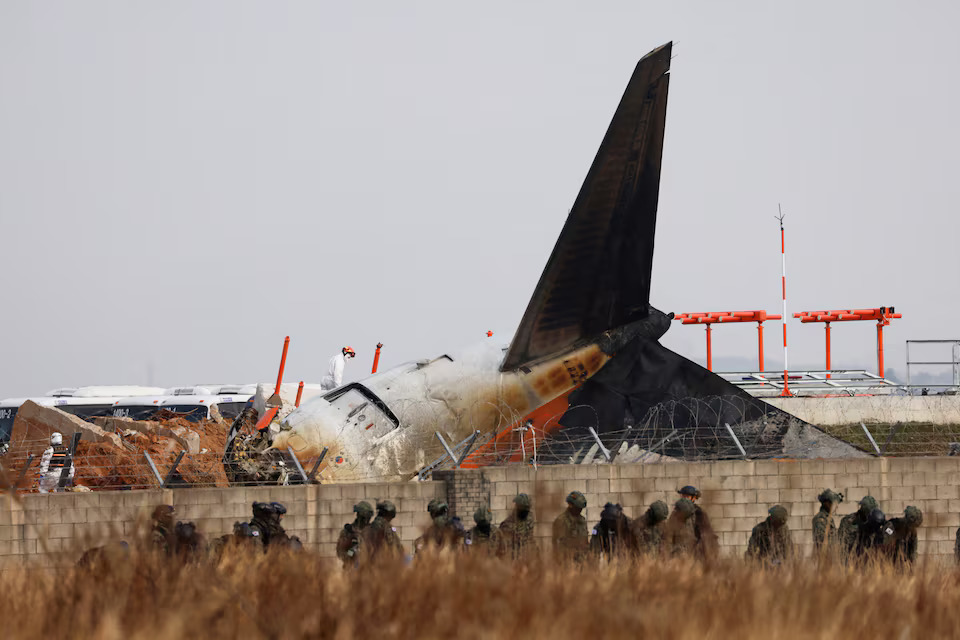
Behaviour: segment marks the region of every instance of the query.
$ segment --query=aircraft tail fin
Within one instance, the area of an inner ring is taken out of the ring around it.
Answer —
[[[510,370],[562,352],[578,342],[595,338],[604,332],[646,318],[649,313],[649,297],[672,42],[652,51],[639,61],[610,124],[502,364],[501,370]]]

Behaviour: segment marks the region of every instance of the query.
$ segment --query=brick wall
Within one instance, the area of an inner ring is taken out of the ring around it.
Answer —
[[[512,467],[450,472],[443,479],[448,485],[449,504],[475,504],[477,486],[489,481],[489,499],[496,523],[508,515],[512,498],[521,491],[534,497],[534,510],[538,520],[537,535],[549,545],[550,523],[565,507],[564,498],[570,490],[581,490],[589,500],[585,515],[591,527],[598,522],[603,503],[620,503],[629,517],[637,517],[655,500],[665,500],[671,507],[681,486],[691,484],[703,491],[702,506],[709,513],[725,553],[743,555],[752,527],[766,517],[769,506],[781,503],[790,513],[789,525],[803,553],[811,552],[811,518],[820,509],[816,497],[824,487],[843,492],[846,501],[841,504],[834,521],[856,509],[856,502],[866,494],[875,496],[888,517],[901,516],[905,507],[912,504],[922,509],[925,521],[919,532],[921,553],[942,561],[952,561],[955,534],[960,522],[960,458],[872,458],[851,460],[746,461],[620,465],[548,466],[535,470],[529,467]],[[473,511],[454,511],[468,523]],[[467,487],[468,495],[461,499],[457,492]]]
[[[398,508],[393,523],[405,545],[409,546],[429,523],[426,505],[433,497],[445,497],[445,484],[438,482],[414,483],[298,486],[294,487],[166,490],[41,494],[28,494],[15,501],[7,495],[0,497],[0,568],[29,558],[42,563],[57,562],[56,552],[74,553],[111,539],[134,539],[138,524],[159,504],[173,504],[178,520],[194,521],[208,540],[231,531],[235,521],[250,519],[252,501],[280,501],[288,508],[284,523],[287,533],[298,535],[306,546],[328,556],[334,555],[336,541],[343,524],[353,519],[352,506],[362,499],[374,504],[379,499],[390,499]]]
[[[640,515],[653,500],[676,501],[678,488],[690,483],[703,491],[702,505],[709,512],[725,554],[743,554],[752,527],[766,517],[768,507],[780,503],[788,509],[795,540],[806,554],[811,546],[810,521],[820,506],[815,497],[824,487],[840,491],[846,496],[837,518],[854,510],[856,501],[868,494],[875,496],[888,517],[901,515],[906,505],[915,505],[924,512],[920,552],[941,561],[952,561],[954,537],[960,522],[960,458],[871,458],[851,460],[755,461],[613,465],[514,467],[436,472],[433,482],[290,487],[75,493],[0,498],[0,566],[31,556],[44,563],[43,551],[70,551],[95,545],[108,538],[133,538],[138,517],[148,514],[157,503],[174,504],[178,519],[195,521],[209,539],[230,531],[235,520],[249,520],[251,501],[279,501],[288,505],[285,527],[316,551],[332,557],[339,528],[352,518],[352,505],[361,500],[391,499],[399,511],[394,523],[407,547],[430,522],[425,505],[434,497],[445,498],[455,514],[471,527],[474,509],[488,503],[498,524],[510,511],[512,498],[520,491],[532,495],[542,544],[549,544],[550,522],[563,510],[566,493],[577,488],[589,499],[585,516],[593,526],[605,501],[621,503],[629,517]]]

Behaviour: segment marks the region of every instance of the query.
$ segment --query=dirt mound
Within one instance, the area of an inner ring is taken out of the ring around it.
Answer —
[[[74,484],[95,489],[137,489],[158,487],[158,483],[143,453],[149,454],[161,476],[165,479],[180,452],[185,451],[183,444],[186,439],[199,444],[195,453],[185,453],[169,486],[208,486],[227,487],[228,483],[221,460],[229,427],[222,422],[209,421],[191,422],[181,417],[151,422],[153,428],[139,430],[130,428],[124,422],[110,419],[107,430],[90,424],[93,430],[107,433],[108,437],[93,439],[84,430],[74,458],[75,470]],[[62,415],[47,419],[30,416],[22,419],[18,413],[14,426],[10,450],[0,461],[7,473],[6,483],[13,482],[25,465],[31,453],[34,457],[20,485],[21,490],[35,486],[40,457],[48,445],[50,434],[62,425]],[[64,444],[70,443],[68,435],[64,433]],[[53,408],[56,414],[68,415]]]

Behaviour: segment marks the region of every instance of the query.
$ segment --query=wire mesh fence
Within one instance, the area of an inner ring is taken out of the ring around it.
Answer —
[[[891,408],[889,423],[874,413],[868,423],[853,406],[837,406],[837,399],[822,399],[834,411],[845,411],[837,426],[812,427],[772,407],[738,395],[673,400],[652,405],[639,420],[631,417],[619,425],[603,424],[591,407],[575,407],[535,422],[501,411],[499,430],[446,429],[441,423],[434,429],[415,429],[406,434],[417,459],[406,461],[405,477],[428,479],[434,470],[510,465],[597,464],[651,464],[678,461],[705,461],[739,459],[841,457],[849,455],[918,456],[960,455],[960,414],[955,421],[948,415],[941,423],[905,420]],[[196,487],[254,486],[264,482],[230,474],[231,460],[225,465],[222,438],[211,439],[212,431],[199,433],[210,448],[190,453],[183,448],[184,433],[177,439],[137,435],[122,439],[120,448],[107,442],[80,442],[73,458],[72,490],[103,490]],[[40,463],[47,439],[22,440],[0,457],[0,488],[37,492],[43,478]],[[270,484],[300,484],[322,481],[321,456],[298,460],[284,452],[272,451]],[[561,427],[560,418],[570,410],[581,409],[580,427]],[[824,453],[824,438],[846,447],[837,454]],[[352,475],[352,481],[373,481],[381,478]],[[240,436],[253,437],[247,428]]]

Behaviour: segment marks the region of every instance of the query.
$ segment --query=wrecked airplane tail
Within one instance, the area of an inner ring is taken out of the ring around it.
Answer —
[[[563,353],[581,342],[594,339],[607,331],[649,318],[649,298],[672,43],[667,43],[639,60],[505,357],[500,371],[507,371]]]

